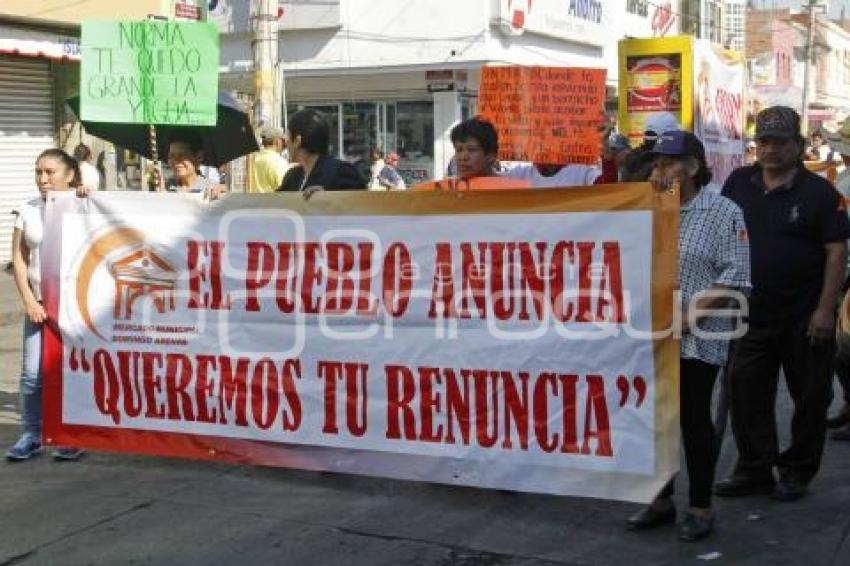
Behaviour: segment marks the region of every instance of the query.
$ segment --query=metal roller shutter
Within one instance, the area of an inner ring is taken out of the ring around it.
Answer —
[[[34,180],[34,161],[40,152],[54,145],[54,126],[52,84],[49,61],[6,56],[0,56],[0,261],[3,265],[11,259],[11,237],[15,218],[13,212],[25,201],[38,195]]]

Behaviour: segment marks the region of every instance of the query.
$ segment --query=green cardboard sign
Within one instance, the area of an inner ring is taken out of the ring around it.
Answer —
[[[218,91],[219,51],[218,32],[214,25],[202,22],[189,23],[146,21],[121,22],[109,21],[90,21],[82,23],[80,100],[81,120],[99,122],[193,125],[215,125]]]

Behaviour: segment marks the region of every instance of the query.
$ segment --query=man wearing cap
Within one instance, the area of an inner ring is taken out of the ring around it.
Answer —
[[[724,184],[723,194],[741,206],[748,229],[751,251],[753,288],[749,306],[749,329],[737,344],[729,369],[732,428],[740,454],[733,475],[715,485],[716,495],[732,497],[767,492],[780,501],[793,501],[803,496],[818,470],[825,440],[827,408],[830,402],[835,340],[835,307],[845,276],[850,225],[842,198],[828,181],[805,169],[801,160],[804,149],[799,116],[792,108],[776,106],[761,110],[756,119],[757,164],[736,169]],[[775,415],[778,374],[781,367],[794,405],[790,447],[779,453]],[[776,466],[779,482],[772,473]]]
[[[255,154],[250,178],[249,193],[270,193],[277,190],[291,165],[281,154],[284,146],[285,133],[281,128],[271,127],[264,127],[260,131],[261,150]]]
[[[283,129],[272,127],[263,127],[260,132],[262,149],[255,154],[250,178],[249,193],[274,193],[280,185],[290,165],[281,155],[285,135]]]
[[[622,167],[621,181],[630,182],[640,182],[648,180],[653,169],[654,157],[651,152],[660,136],[669,131],[681,130],[674,115],[669,112],[660,112],[652,115],[647,119],[644,129],[644,138],[642,144],[627,155]]]
[[[683,325],[680,347],[680,403],[681,427],[689,480],[689,508],[678,532],[679,538],[686,541],[698,540],[711,534],[714,522],[711,497],[715,465],[714,432],[711,417],[712,392],[718,371],[727,361],[728,339],[716,339],[730,334],[734,327],[730,318],[704,316],[706,312],[726,306],[734,291],[739,295],[750,288],[750,258],[743,215],[735,203],[715,192],[702,189],[712,180],[703,145],[692,133],[676,130],[662,135],[652,152],[655,158],[651,181],[662,190],[678,185],[681,207],[678,239],[679,253],[678,273]],[[627,520],[628,527],[634,530],[643,530],[675,521],[676,512],[672,501],[673,485],[672,479],[652,504]]]

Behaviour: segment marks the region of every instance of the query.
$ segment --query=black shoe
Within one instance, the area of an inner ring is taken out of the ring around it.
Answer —
[[[674,523],[676,519],[676,511],[675,507],[671,505],[670,507],[664,510],[658,510],[651,506],[648,506],[630,517],[626,521],[628,530],[647,530],[661,525]]]
[[[774,480],[770,477],[755,477],[744,475],[735,474],[714,484],[714,492],[717,496],[724,497],[740,497],[761,494],[771,494],[774,490]]]
[[[827,427],[831,429],[835,429],[840,428],[846,425],[850,424],[850,404],[845,404],[843,408],[833,417],[827,419]]]
[[[777,501],[786,502],[792,502],[798,500],[808,493],[808,489],[806,484],[792,477],[786,477],[780,479],[777,483],[773,492],[771,498]]]
[[[830,439],[837,441],[850,441],[850,424],[847,424],[830,433]]]
[[[714,525],[714,515],[707,518],[701,517],[692,513],[688,513],[679,527],[678,536],[680,540],[691,542],[699,540],[708,536],[713,531]]]

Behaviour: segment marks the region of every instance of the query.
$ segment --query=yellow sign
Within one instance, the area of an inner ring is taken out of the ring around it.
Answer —
[[[688,36],[620,40],[619,45],[619,84],[623,86],[619,94],[619,120],[621,132],[627,136],[633,145],[639,144],[643,137],[646,121],[655,113],[670,112],[685,129],[692,130],[693,96],[693,47],[692,38]]]

